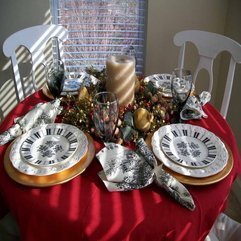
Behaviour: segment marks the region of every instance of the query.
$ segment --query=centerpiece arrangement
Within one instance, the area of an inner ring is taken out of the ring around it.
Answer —
[[[140,137],[146,137],[148,134],[152,133],[160,127],[170,123],[173,121],[175,110],[175,106],[170,97],[166,97],[163,93],[162,87],[158,88],[150,81],[146,82],[144,78],[140,77],[135,77],[134,95],[134,99],[130,104],[119,106],[119,116],[115,132],[115,136],[118,143],[135,141]],[[106,83],[107,79],[106,68],[100,71],[92,67],[86,68],[87,73],[97,78],[100,81],[96,84],[87,81],[82,83],[77,96],[71,95],[67,95],[62,101],[62,103],[65,107],[62,113],[62,121],[65,123],[71,124],[93,135],[95,134],[95,129],[92,117],[93,117],[93,99],[97,92],[106,91]]]

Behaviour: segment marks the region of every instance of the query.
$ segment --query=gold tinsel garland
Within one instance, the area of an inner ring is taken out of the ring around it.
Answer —
[[[119,143],[123,142],[135,141],[139,136],[145,137],[147,134],[152,133],[162,126],[171,123],[175,112],[175,107],[172,103],[171,99],[164,97],[161,90],[156,89],[149,83],[145,83],[142,78],[137,78],[136,83],[135,99],[133,104],[124,107],[120,107],[118,125],[116,132],[116,136]],[[94,135],[94,124],[92,120],[93,106],[92,99],[97,92],[105,90],[105,80],[106,78],[104,70],[98,71],[93,68],[90,68],[85,71],[94,76],[100,80],[99,84],[97,85],[90,84],[89,86],[84,86],[80,87],[79,94],[78,96],[69,95],[62,99],[62,103],[64,110],[62,114],[62,121],[65,123],[71,124],[90,134]]]

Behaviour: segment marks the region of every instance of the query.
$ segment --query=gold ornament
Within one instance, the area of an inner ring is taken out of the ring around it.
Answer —
[[[136,128],[137,129],[141,131],[146,132],[150,129],[152,121],[153,121],[153,114],[148,112],[149,111],[144,108],[138,108],[134,113],[134,124]]]
[[[89,94],[87,88],[85,87],[80,87],[78,95],[78,100],[81,100],[89,98]]]
[[[140,88],[140,82],[138,78],[139,77],[136,77],[135,82],[135,93],[138,93]]]

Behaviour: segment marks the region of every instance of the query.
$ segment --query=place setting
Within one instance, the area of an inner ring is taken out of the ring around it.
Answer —
[[[91,163],[94,157],[95,149],[92,137],[75,127],[74,126],[60,123],[50,123],[34,128],[17,138],[8,148],[5,154],[4,161],[5,170],[13,180],[23,185],[37,187],[45,187],[63,183],[72,179],[83,172]]]
[[[186,123],[184,122],[188,120],[199,119],[208,117],[201,107],[209,101],[211,97],[210,93],[204,91],[199,95],[195,95],[195,87],[192,83],[192,77],[190,72],[182,69],[175,69],[170,77],[166,81],[170,79],[168,87],[169,87],[173,102],[176,106],[176,118],[173,123],[161,127],[153,133],[152,138],[148,141],[155,155],[164,165],[165,170],[167,171],[175,177],[182,183],[192,185],[208,185],[219,181],[226,177],[232,169],[233,161],[230,152],[222,140],[213,133],[204,128]]]
[[[233,162],[230,152],[224,143],[214,134],[204,128],[193,125],[180,123],[162,127],[157,131],[153,135],[151,142],[152,149],[157,158],[163,162],[167,171],[174,175],[177,179],[183,183],[191,185],[205,185],[212,184],[221,180],[227,176],[232,168]]]
[[[89,165],[93,159],[95,154],[95,150],[93,138],[89,134],[84,132],[77,127],[73,125],[62,123],[54,123],[64,108],[61,103],[62,98],[61,95],[64,87],[65,73],[63,62],[59,60],[55,60],[47,65],[46,69],[47,85],[53,99],[52,101],[38,104],[23,116],[15,119],[15,123],[7,130],[0,135],[0,146],[12,141],[5,154],[4,161],[5,168],[10,177],[17,182],[28,186],[43,187],[50,186],[66,182],[72,179],[83,172]]]

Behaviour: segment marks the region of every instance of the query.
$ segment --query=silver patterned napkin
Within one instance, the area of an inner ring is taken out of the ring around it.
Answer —
[[[53,123],[55,120],[57,115],[60,113],[61,109],[60,107],[61,99],[57,99],[50,102],[37,104],[35,107],[26,114],[24,116],[16,118],[13,125],[7,130],[0,134],[0,145],[3,145],[14,139],[24,133],[33,128],[44,124]]]
[[[146,145],[145,141],[142,138],[137,141],[137,150],[135,151],[114,143],[107,143],[105,147],[99,152],[98,152],[96,156],[102,165],[103,169],[99,174],[100,177],[109,191],[124,191],[138,189],[142,188],[149,185],[154,181],[161,187],[165,189],[171,196],[181,204],[190,210],[194,210],[195,205],[191,196],[187,189],[173,177],[162,169],[162,166],[158,166],[157,162],[152,152]]]
[[[98,173],[100,177],[109,191],[124,191],[143,188],[153,182],[154,176],[153,168],[147,163],[143,157],[139,155],[134,151],[127,148],[121,145],[113,143],[106,143],[104,148],[96,154],[96,156],[100,162],[104,170]]]
[[[195,210],[195,205],[191,195],[184,185],[182,184],[176,179],[168,173],[163,170],[162,165],[158,165],[155,157],[153,153],[148,147],[143,138],[141,138],[136,142],[137,148],[141,155],[145,157],[145,158],[148,162],[154,169],[155,177],[155,182],[160,186],[166,190],[172,197],[182,205],[191,210]]]
[[[203,118],[201,117],[207,118],[207,116],[205,112],[203,110],[202,106],[209,102],[211,98],[211,94],[208,92],[204,91],[198,96],[190,96],[187,101],[180,114],[181,119],[185,120],[198,119]]]

